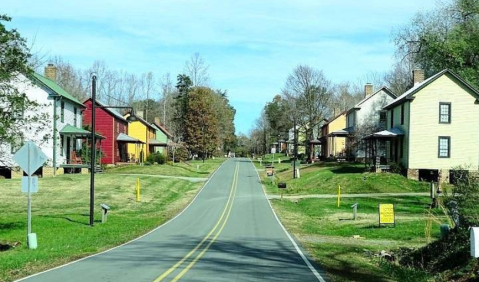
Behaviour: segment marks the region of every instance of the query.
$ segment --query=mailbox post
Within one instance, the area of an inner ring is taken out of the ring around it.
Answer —
[[[353,208],[353,220],[356,220],[357,218],[357,211],[358,203],[356,203],[352,205],[351,208]]]
[[[286,183],[282,182],[279,182],[278,185],[278,189],[280,189],[281,193],[280,192],[281,197],[281,201],[283,198],[283,190],[287,188],[287,187]]]
[[[102,212],[102,223],[106,223],[107,221],[107,214],[110,209],[110,207],[109,206],[105,204],[101,204]]]

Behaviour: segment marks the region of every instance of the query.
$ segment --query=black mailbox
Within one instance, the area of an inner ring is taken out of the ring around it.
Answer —
[[[287,187],[286,183],[282,182],[278,183],[278,188],[281,189],[286,189]]]

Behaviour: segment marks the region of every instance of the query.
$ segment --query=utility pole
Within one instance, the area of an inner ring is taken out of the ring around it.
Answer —
[[[94,226],[94,181],[95,171],[96,149],[95,131],[96,105],[96,81],[97,77],[94,73],[92,76],[92,103],[91,126],[91,145],[92,147],[91,152],[91,156],[90,163],[91,161],[90,174],[90,226]]]

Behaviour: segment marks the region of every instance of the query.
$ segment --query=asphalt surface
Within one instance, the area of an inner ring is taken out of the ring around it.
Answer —
[[[25,279],[22,281],[82,281],[203,281],[327,281],[326,276],[308,259],[306,254],[285,231],[275,216],[263,191],[256,171],[252,163],[247,159],[229,159],[215,173],[201,191],[191,205],[172,221],[139,239],[115,249]]]

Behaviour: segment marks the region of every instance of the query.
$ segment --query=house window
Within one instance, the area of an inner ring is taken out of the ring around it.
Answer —
[[[64,122],[64,114],[65,104],[62,100],[61,105],[61,122]]]
[[[380,125],[381,124],[386,125],[387,117],[387,112],[383,111],[381,111],[379,115],[380,115],[379,118]]]
[[[451,123],[451,103],[440,102],[439,105],[439,123]]]
[[[440,136],[438,139],[438,157],[441,158],[450,158],[450,137]]]
[[[401,125],[404,125],[405,107],[405,106],[404,102],[401,106]]]
[[[77,124],[77,109],[78,108],[74,107],[74,125],[76,128]]]
[[[60,137],[60,156],[64,156],[64,137],[62,134]]]
[[[391,110],[391,115],[390,119],[391,123],[391,128],[394,127],[394,109]]]

